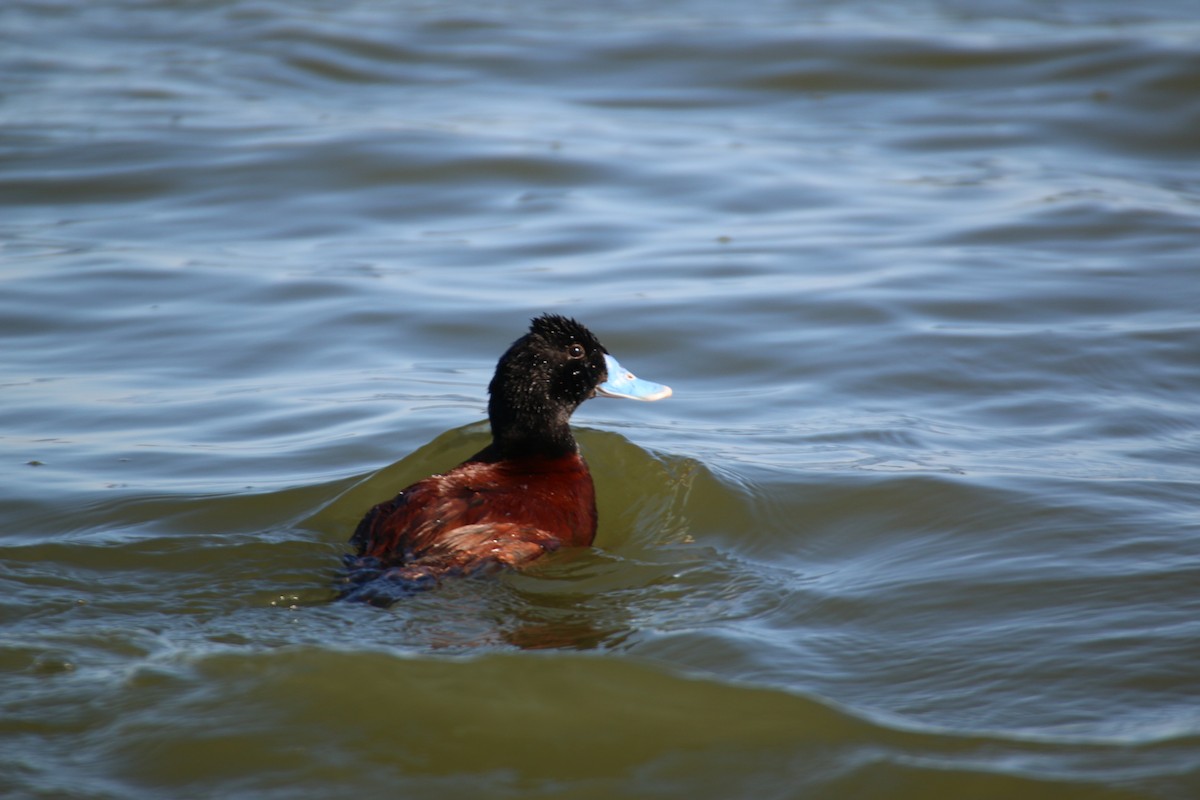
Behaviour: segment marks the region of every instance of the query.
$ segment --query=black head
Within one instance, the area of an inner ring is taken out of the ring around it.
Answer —
[[[560,315],[546,314],[532,320],[529,332],[516,341],[500,359],[489,387],[489,413],[495,448],[508,453],[557,455],[575,451],[576,447],[568,421],[580,404],[595,394],[597,386],[607,378],[605,348],[589,330],[574,320]]]

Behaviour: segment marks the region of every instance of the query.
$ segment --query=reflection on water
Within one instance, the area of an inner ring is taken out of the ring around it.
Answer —
[[[652,7],[566,8],[533,2],[481,5],[73,3],[26,0],[0,11],[0,449],[6,469],[0,492],[0,786],[14,797],[307,796],[642,796],[1192,798],[1200,789],[1196,718],[1200,549],[1196,516],[1200,282],[1196,282],[1199,27],[1190,4],[854,3],[724,5],[692,0]],[[345,541],[366,507],[410,482],[459,462],[486,441],[485,390],[497,354],[542,310],[576,315],[626,360],[675,387],[672,403],[632,410],[596,399],[575,417],[596,480],[601,526],[595,550],[558,554],[530,573],[456,582],[384,610],[329,603]]]

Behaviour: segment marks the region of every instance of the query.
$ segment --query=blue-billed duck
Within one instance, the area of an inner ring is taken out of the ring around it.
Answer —
[[[529,332],[514,342],[499,360],[489,387],[488,413],[493,441],[488,446],[452,470],[423,479],[367,512],[350,540],[358,554],[348,557],[344,598],[382,604],[453,575],[472,575],[498,568],[521,568],[548,552],[564,547],[590,546],[596,534],[597,518],[593,480],[570,429],[569,418],[587,398],[602,396],[651,401],[671,396],[671,388],[637,378],[614,360],[594,334],[574,319],[547,313],[532,320]]]

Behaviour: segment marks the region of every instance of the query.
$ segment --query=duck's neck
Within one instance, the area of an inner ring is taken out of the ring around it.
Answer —
[[[514,462],[536,460],[555,460],[579,455],[578,446],[573,442],[568,446],[555,445],[551,446],[543,442],[533,443],[508,441],[493,439],[492,443],[469,460],[487,462]]]
[[[519,407],[497,402],[494,397],[489,404],[489,417],[494,442],[486,449],[500,458],[511,458],[535,456],[552,458],[570,455],[579,452],[569,424],[570,412],[566,409],[542,406],[523,405]]]

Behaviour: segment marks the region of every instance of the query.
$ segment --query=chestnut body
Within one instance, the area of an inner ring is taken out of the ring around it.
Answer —
[[[583,457],[576,453],[555,458],[531,457],[495,461],[469,460],[446,474],[431,476],[404,490],[398,496],[373,508],[361,521],[351,541],[360,548],[360,553],[385,565],[414,564],[435,560],[440,563],[451,555],[459,568],[470,572],[495,560],[511,567],[562,546],[590,546],[595,536],[597,520],[593,482]]]

